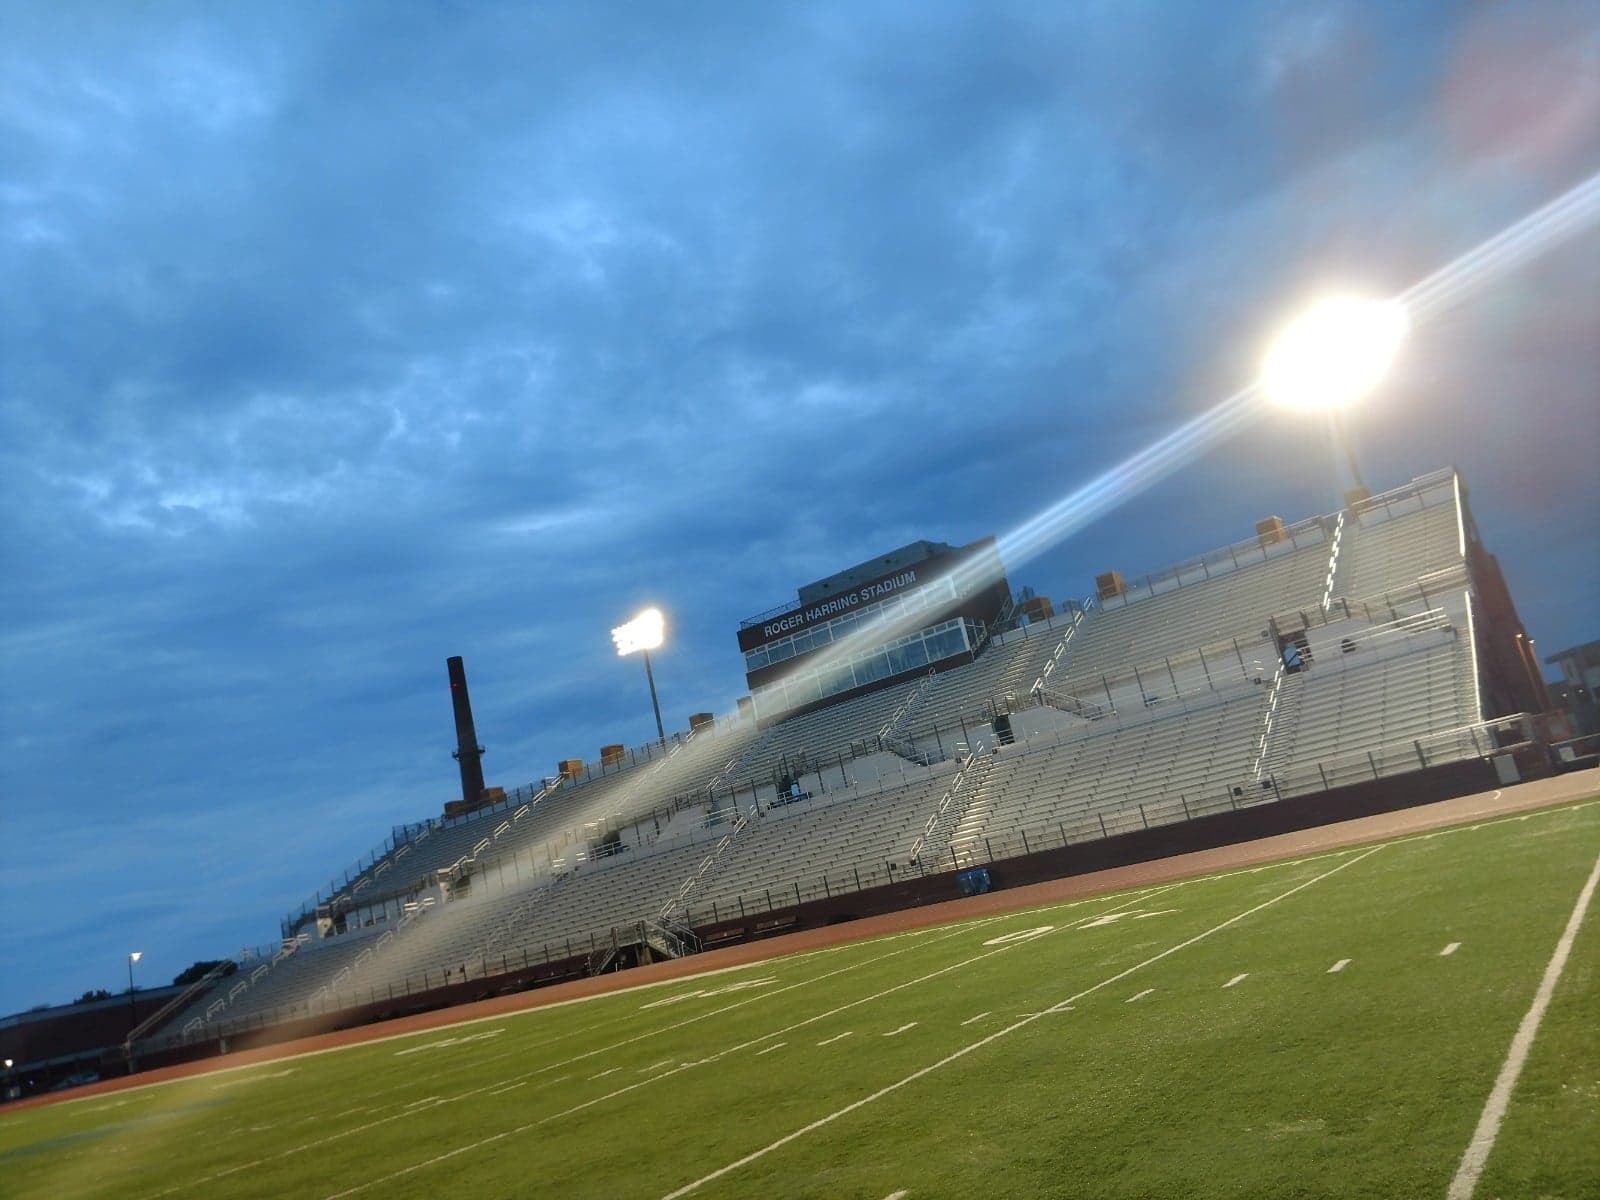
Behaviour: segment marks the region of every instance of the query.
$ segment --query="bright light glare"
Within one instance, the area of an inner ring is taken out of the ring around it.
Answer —
[[[633,652],[658,648],[664,641],[664,617],[657,608],[649,608],[640,613],[629,622],[612,630],[611,634],[620,657]]]
[[[142,957],[142,952],[138,951],[135,951],[130,953],[129,957],[131,962],[138,962]]]
[[[1320,301],[1290,324],[1270,347],[1263,363],[1261,382],[1268,397],[1281,406],[1311,410],[1340,409],[1358,402],[1376,387],[1392,363],[1410,326],[1406,307],[1398,301],[1378,301],[1350,296],[1337,296]]]

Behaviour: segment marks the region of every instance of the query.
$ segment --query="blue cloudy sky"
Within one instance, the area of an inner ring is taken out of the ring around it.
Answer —
[[[1275,321],[1327,285],[1395,292],[1600,168],[1600,19],[1594,5],[730,3],[83,4],[24,0],[0,8],[0,630],[4,637],[0,849],[7,872],[0,1013],[120,984],[128,950],[142,949],[141,983],[275,936],[278,917],[405,821],[436,813],[457,787],[444,658],[465,655],[491,782],[512,786],[654,730],[639,663],[614,658],[606,630],[646,600],[668,611],[671,640],[655,663],[669,728],[740,695],[737,620],[790,598],[796,585],[920,536],[956,541],[1003,531],[1248,380]],[[1530,628],[1545,651],[1597,637],[1600,237],[1591,231],[1420,329],[1392,381],[1355,422],[1364,469],[1377,488],[1458,463]],[[1085,595],[1097,570],[1143,571],[1248,535],[1256,517],[1327,511],[1343,483],[1323,432],[1284,416],[1265,420],[1010,574],[1052,596]]]

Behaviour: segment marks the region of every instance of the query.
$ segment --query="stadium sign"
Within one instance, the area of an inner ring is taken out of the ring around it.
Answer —
[[[917,581],[917,572],[913,569],[868,584],[819,604],[787,614],[762,626],[762,637],[774,638],[798,628],[826,620],[893,593],[915,585]]]

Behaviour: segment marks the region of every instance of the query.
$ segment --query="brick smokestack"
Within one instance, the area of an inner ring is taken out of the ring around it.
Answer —
[[[474,724],[462,658],[456,655],[447,659],[447,665],[458,745],[452,756],[458,761],[462,786],[462,798],[465,803],[475,806],[481,801],[485,788],[481,762],[485,749],[478,742]]]

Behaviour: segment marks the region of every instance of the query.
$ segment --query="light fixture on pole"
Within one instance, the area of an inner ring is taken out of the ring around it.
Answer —
[[[611,634],[619,656],[625,656],[636,651],[643,653],[659,741],[664,747],[665,737],[648,651],[661,647],[664,640],[664,619],[660,610],[652,607],[643,611],[628,622],[612,630]]]
[[[1357,486],[1366,489],[1343,419],[1343,412],[1373,392],[1390,369],[1411,324],[1406,307],[1398,300],[1382,301],[1341,294],[1321,300],[1292,321],[1270,346],[1263,362],[1260,383],[1268,399],[1285,408],[1328,413]]]

